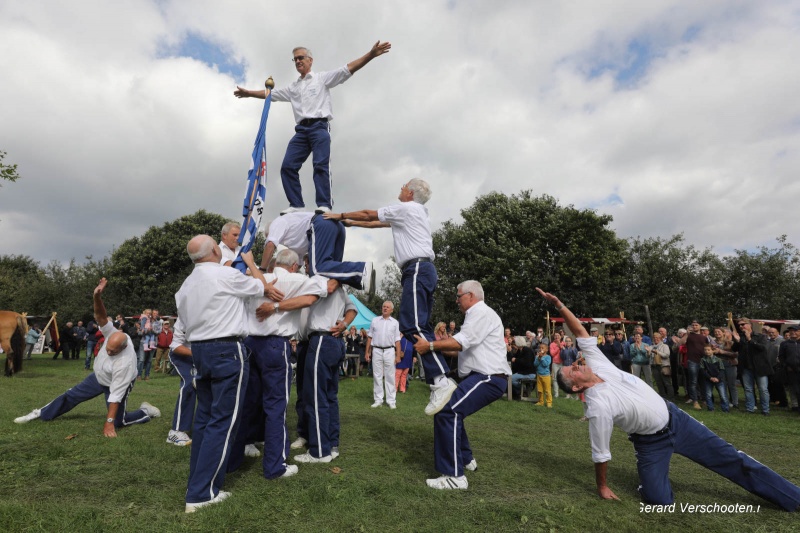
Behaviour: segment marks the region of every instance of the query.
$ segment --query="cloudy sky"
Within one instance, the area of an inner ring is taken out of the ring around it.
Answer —
[[[423,0],[306,2],[152,0],[56,2],[0,0],[0,149],[8,153],[5,162],[18,164],[21,179],[0,188],[1,254],[26,254],[43,263],[106,256],[115,245],[154,226],[204,208],[238,220],[250,154],[262,105],[260,100],[238,100],[231,95],[237,84],[258,89],[271,74],[279,87],[296,79],[290,51],[299,44],[313,49],[315,71],[334,69],[364,54],[377,39],[392,42],[392,52],[375,60],[334,91],[333,156],[335,211],[374,208],[394,203],[401,183],[416,175],[429,180],[435,193],[428,204],[435,229],[488,191],[549,193],[562,202],[611,214],[619,236],[669,236],[682,231],[690,243],[723,253],[773,244],[781,233],[799,245],[800,150],[800,2],[613,0],[576,2]],[[294,124],[289,104],[275,103],[268,124],[268,219],[287,205],[279,180],[279,167]],[[392,252],[389,231],[349,230],[346,258],[385,261]],[[307,205],[314,205],[310,161],[301,173]]]

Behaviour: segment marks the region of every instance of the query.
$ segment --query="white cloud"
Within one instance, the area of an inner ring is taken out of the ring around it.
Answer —
[[[394,43],[391,54],[379,58],[334,92],[333,156],[336,209],[376,208],[393,202],[403,181],[417,175],[429,179],[435,192],[429,206],[435,228],[488,191],[548,193],[576,206],[605,205],[620,236],[685,234],[690,243],[727,250],[769,243],[782,232],[796,243],[799,235],[794,216],[797,185],[800,77],[792,52],[800,47],[797,14],[791,3],[707,2],[702,3],[612,1],[593,4],[593,9],[561,3],[515,2],[297,2],[283,6],[258,2],[142,2],[124,4],[19,2],[0,3],[0,44],[3,75],[0,146],[18,166],[23,179],[0,189],[0,226],[4,234],[3,252],[29,255],[42,262],[105,255],[114,246],[150,227],[203,208],[236,218],[262,102],[233,99],[234,79],[195,59],[159,57],[159,51],[194,32],[230,49],[233,62],[244,61],[247,87],[260,87],[269,74],[282,86],[297,76],[289,59],[294,45],[311,47],[317,70],[332,69],[363,54],[378,38]],[[268,129],[269,184],[267,217],[285,207],[278,169],[294,123],[287,104],[274,104]],[[393,251],[389,231],[350,230],[346,257],[384,262]],[[624,68],[633,39],[647,39],[653,53],[642,74],[629,87],[616,82],[615,69]],[[307,204],[314,203],[309,163],[302,173]],[[587,73],[603,63],[610,69],[591,79]]]

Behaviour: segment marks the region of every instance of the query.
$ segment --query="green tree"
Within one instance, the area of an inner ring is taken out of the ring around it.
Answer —
[[[672,331],[696,318],[705,324],[723,324],[727,305],[722,289],[723,263],[710,248],[699,250],[693,246],[685,244],[683,235],[679,234],[666,239],[660,237],[643,239],[637,237],[629,241],[630,259],[625,285],[619,288],[624,299],[623,308],[628,319],[645,320],[644,304],[649,306],[654,329],[663,326]]]
[[[141,236],[128,239],[112,252],[108,274],[109,282],[107,306],[125,314],[137,314],[145,308],[158,308],[162,314],[174,314],[176,310],[174,295],[193,268],[186,252],[186,244],[196,234],[207,234],[218,239],[221,228],[228,220],[220,215],[201,210],[193,214],[181,217],[160,227],[152,226]]]
[[[537,286],[558,294],[578,315],[601,316],[618,314],[622,301],[616,288],[622,286],[628,257],[627,244],[608,227],[613,218],[587,209],[580,210],[572,206],[562,206],[551,196],[534,197],[529,190],[510,196],[494,192],[478,198],[472,206],[461,211],[463,223],[447,222],[434,235],[434,248],[439,279],[434,315],[439,321],[459,315],[454,299],[457,284],[464,280],[475,279],[483,284],[487,304],[497,311],[506,325],[516,332],[521,332],[535,324],[543,324],[547,308],[535,290]]]
[[[45,314],[51,309],[52,301],[47,294],[50,284],[48,278],[35,260],[28,256],[16,255],[2,255],[0,259],[0,308],[21,312],[25,312],[31,315]]]
[[[0,179],[12,182],[14,182],[18,180],[20,176],[17,172],[17,165],[15,164],[11,165],[3,163],[4,158],[8,153],[4,151],[0,151]],[[0,188],[2,185],[0,183]]]
[[[786,241],[786,235],[778,237],[778,246],[774,248],[763,246],[752,252],[737,249],[732,256],[724,257],[725,273],[721,284],[729,311],[741,316],[746,315],[754,318],[779,319],[800,317],[800,254],[797,248]]]

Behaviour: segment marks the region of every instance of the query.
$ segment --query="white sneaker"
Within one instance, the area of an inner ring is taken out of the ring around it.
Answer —
[[[375,401],[371,406],[371,408],[376,408],[381,407],[383,402],[381,401]]]
[[[245,456],[250,457],[260,457],[261,453],[257,447],[253,444],[247,444],[245,447],[244,452]]]
[[[389,407],[390,409],[394,410],[396,409],[396,405],[394,404],[390,404]]]
[[[280,214],[281,216],[284,215],[291,213],[304,211],[304,208],[299,208],[291,206],[281,211]]]
[[[473,458],[470,462],[465,465],[464,464],[464,469],[471,471],[476,471],[478,467],[476,460]]]
[[[442,490],[446,490],[459,489],[464,490],[468,488],[468,482],[465,476],[456,477],[452,476],[440,476],[442,477],[431,479],[427,479],[426,482],[429,487]]]
[[[312,456],[309,452],[304,454],[295,456],[294,459],[295,462],[306,463],[329,463],[333,459],[331,454],[320,458]]]
[[[324,206],[318,206],[315,210],[315,214],[319,214],[330,213],[331,211],[330,207]]]
[[[331,456],[332,460],[338,458],[340,455],[338,446],[335,446],[331,448]]]
[[[453,380],[448,378],[446,386],[432,389],[429,403],[425,409],[425,414],[430,416],[434,415],[443,409],[443,408],[449,401],[453,393],[457,389],[457,384]]]
[[[19,424],[23,424],[40,417],[40,409],[35,409],[26,415],[15,418],[14,422]]]
[[[185,513],[194,513],[197,509],[221,502],[229,497],[231,493],[230,492],[220,491],[217,496],[212,499],[208,501],[195,503],[186,503],[185,509]]]
[[[147,402],[142,402],[139,408],[140,410],[144,411],[146,415],[152,418],[160,417],[161,413],[159,409]]]
[[[301,449],[305,447],[308,441],[304,438],[299,436],[296,440],[291,443],[290,448],[291,449]]]
[[[362,290],[367,293],[371,292],[372,286],[373,262],[366,262],[362,276]]]
[[[281,477],[285,478],[293,476],[298,473],[299,469],[300,468],[296,465],[287,465],[286,468],[285,472],[279,477]]]
[[[166,442],[178,446],[186,446],[191,444],[192,440],[185,432],[173,430],[170,430]]]

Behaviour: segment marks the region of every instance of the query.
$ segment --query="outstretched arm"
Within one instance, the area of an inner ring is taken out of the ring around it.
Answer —
[[[266,99],[266,96],[269,94],[268,89],[262,90],[250,90],[237,86],[237,88],[234,92],[234,96],[238,98],[248,98],[250,97],[255,98]]]
[[[536,289],[543,298],[555,306],[555,308],[565,320],[566,324],[576,337],[582,337],[586,338],[590,336],[580,322],[570,310],[553,294],[544,292],[544,291],[537,287]]]
[[[361,57],[348,63],[347,67],[350,73],[353,74],[362,68],[373,59],[390,51],[391,47],[391,43],[387,42],[382,43],[379,41],[372,46],[371,50]]]
[[[379,221],[377,210],[362,210],[346,213],[326,213],[323,215],[325,219],[329,219],[333,220],[342,221],[346,219],[357,222],[366,222]]]
[[[102,277],[98,285],[94,290],[93,295],[93,301],[95,322],[101,327],[105,326],[107,324],[108,320],[107,312],[103,301],[101,295],[107,284],[107,279]]]

